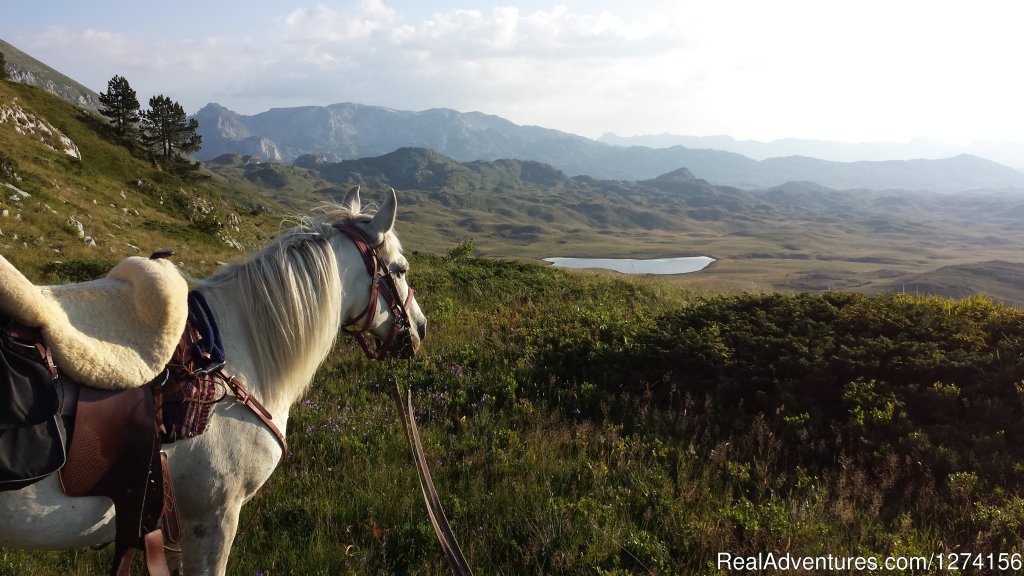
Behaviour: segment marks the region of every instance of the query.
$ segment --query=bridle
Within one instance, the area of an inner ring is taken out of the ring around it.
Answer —
[[[409,308],[416,292],[409,286],[407,297],[403,300],[400,296],[394,275],[379,254],[379,249],[384,242],[375,245],[365,232],[350,222],[338,222],[333,227],[348,237],[359,251],[371,280],[370,295],[367,305],[362,312],[342,326],[342,331],[352,336],[359,344],[365,355],[370,359],[385,360],[391,353],[391,347],[395,339],[402,331],[411,329],[412,325],[409,315]],[[370,326],[375,316],[380,296],[383,297],[392,315],[393,320],[388,334],[383,340],[375,335],[371,334],[376,344],[376,351],[372,350],[364,334],[370,333]]]
[[[382,244],[374,244],[365,232],[350,222],[341,222],[333,225],[337,230],[351,239],[361,255],[371,280],[370,296],[366,308],[357,316],[343,325],[342,330],[356,339],[368,359],[385,360],[391,353],[391,347],[398,334],[413,327],[408,312],[414,296],[414,290],[409,285],[407,296],[403,302],[391,271],[381,257],[378,251]],[[466,559],[449,524],[431,477],[416,424],[410,391],[406,402],[402,401],[397,380],[394,380],[393,398],[417,464],[421,490],[431,522],[451,568],[456,576],[473,576],[473,572]],[[377,352],[372,351],[364,335],[368,332],[378,306],[378,300],[382,295],[392,314],[392,325],[384,341],[373,335],[377,345]]]

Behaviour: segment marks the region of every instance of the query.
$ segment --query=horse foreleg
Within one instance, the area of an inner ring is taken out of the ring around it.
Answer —
[[[182,532],[180,540],[182,573],[186,576],[212,575],[221,576],[225,574],[230,551],[237,529],[241,503],[231,504],[209,511],[200,518],[195,518],[182,522]]]

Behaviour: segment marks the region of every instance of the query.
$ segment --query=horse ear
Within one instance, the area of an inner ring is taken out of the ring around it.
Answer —
[[[371,227],[383,236],[392,230],[395,223],[397,211],[397,199],[394,189],[392,188],[380,210],[375,214],[370,223]]]
[[[341,204],[343,208],[348,210],[353,214],[358,214],[361,210],[361,202],[359,194],[359,185],[353,187],[347,192],[345,197]]]

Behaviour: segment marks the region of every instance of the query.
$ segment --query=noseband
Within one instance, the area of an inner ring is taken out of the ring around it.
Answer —
[[[359,344],[367,358],[381,360],[387,358],[394,340],[403,329],[409,330],[412,325],[408,310],[414,296],[414,291],[410,285],[405,301],[401,298],[393,275],[378,251],[383,243],[374,245],[365,232],[351,223],[336,223],[333,227],[348,237],[359,251],[371,280],[370,294],[368,304],[361,313],[342,326],[342,330],[353,337]],[[373,335],[376,345],[376,353],[372,350],[364,335],[369,331],[378,306],[378,299],[382,296],[387,304],[392,315],[393,321],[387,337],[383,340]]]

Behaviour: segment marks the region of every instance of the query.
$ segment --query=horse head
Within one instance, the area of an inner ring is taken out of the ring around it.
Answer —
[[[367,303],[362,307],[347,308],[346,317],[342,319],[344,330],[355,337],[369,358],[384,359],[389,357],[410,358],[415,354],[425,336],[427,321],[415,298],[415,292],[408,282],[409,262],[402,254],[400,245],[394,231],[397,209],[397,198],[392,188],[382,207],[372,216],[361,215],[361,203],[358,186],[349,190],[341,206],[355,216],[351,219],[337,223],[333,226],[351,241],[351,245],[361,256],[363,274],[354,274],[359,280],[344,279],[346,293],[361,294],[354,300]],[[363,334],[370,334],[376,343],[376,350],[372,351]]]

